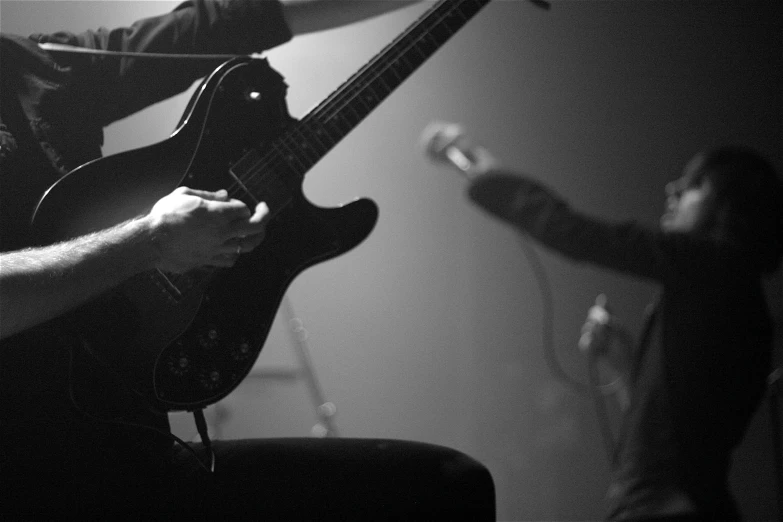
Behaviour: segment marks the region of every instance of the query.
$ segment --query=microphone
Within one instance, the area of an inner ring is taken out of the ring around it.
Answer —
[[[488,212],[503,220],[513,224],[515,214],[526,196],[525,182],[521,176],[502,170],[500,164],[486,148],[473,143],[461,125],[449,122],[435,121],[427,126],[422,133],[420,142],[425,153],[434,162],[451,166],[471,181],[468,191],[469,198]]]
[[[471,143],[462,126],[448,122],[435,121],[429,124],[422,133],[420,141],[425,154],[433,161],[450,165],[470,179],[479,175],[496,163],[487,150],[476,146]]]
[[[603,293],[596,297],[595,303],[588,311],[587,318],[581,329],[581,335],[578,342],[578,346],[581,352],[591,356],[605,354],[608,349],[608,343],[612,327],[611,322],[611,315],[607,308],[607,298]]]

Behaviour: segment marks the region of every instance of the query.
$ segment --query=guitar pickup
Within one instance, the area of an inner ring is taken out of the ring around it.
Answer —
[[[270,217],[273,217],[292,201],[293,196],[289,187],[283,180],[278,172],[274,171],[274,166],[269,166],[268,170],[264,170],[263,159],[257,150],[251,149],[235,164],[229,169],[229,173],[248,198],[257,204],[263,201],[269,206]]]
[[[269,217],[272,218],[290,203],[293,197],[287,185],[281,180],[277,174],[272,173],[265,176],[262,189],[257,194],[259,202],[264,201],[269,209]]]

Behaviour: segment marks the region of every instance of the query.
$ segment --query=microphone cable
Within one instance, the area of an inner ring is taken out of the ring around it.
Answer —
[[[575,379],[567,373],[560,363],[554,341],[554,298],[547,272],[536,249],[522,235],[520,242],[523,252],[532,271],[539,290],[542,307],[541,334],[544,359],[552,375],[561,382],[571,389],[582,395],[589,395],[591,386]]]

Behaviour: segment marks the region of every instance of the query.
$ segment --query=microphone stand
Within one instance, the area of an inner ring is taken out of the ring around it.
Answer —
[[[309,335],[303,325],[303,321],[297,317],[288,296],[284,296],[279,310],[289,327],[289,332],[298,364],[294,367],[275,367],[252,370],[246,379],[289,381],[305,380],[311,400],[315,408],[318,421],[310,430],[311,436],[319,438],[339,437],[338,431],[333,418],[337,414],[337,409],[334,403],[326,399],[313,365],[307,340]],[[215,413],[211,427],[217,439],[221,436],[221,426],[230,415],[230,408],[219,403],[215,407]]]
[[[325,395],[315,373],[307,340],[309,335],[303,324],[302,320],[296,316],[290,300],[286,295],[283,300],[282,308],[290,328],[289,332],[291,336],[299,362],[300,370],[304,375],[312,401],[316,406],[316,413],[320,421],[311,430],[312,435],[318,437],[339,437],[333,418],[336,413],[336,407],[334,403],[326,400]]]

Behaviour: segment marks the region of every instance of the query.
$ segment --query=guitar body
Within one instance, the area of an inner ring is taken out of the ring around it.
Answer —
[[[181,185],[204,190],[229,189],[230,195],[253,207],[259,201],[267,201],[272,214],[264,241],[254,252],[241,256],[232,269],[199,269],[180,275],[151,271],[138,275],[73,312],[69,320],[79,334],[83,348],[122,379],[135,392],[161,411],[194,410],[216,402],[232,391],[250,371],[266,339],[286,289],[296,275],[316,263],[341,255],[363,241],[373,229],[378,215],[376,204],[363,198],[340,208],[325,209],[311,204],[301,192],[302,177],[286,163],[292,159],[280,151],[279,136],[295,122],[288,114],[283,79],[263,61],[240,57],[225,63],[206,79],[194,95],[175,133],[162,143],[89,162],[71,172],[48,190],[36,209],[32,224],[40,244],[49,244],[101,230],[147,213],[156,201]]]
[[[159,411],[194,410],[218,401],[232,391],[250,371],[266,339],[285,291],[296,275],[316,263],[341,255],[369,236],[377,220],[378,208],[371,200],[360,199],[342,207],[326,209],[312,205],[302,194],[303,175],[442,45],[491,0],[438,0],[426,13],[351,78],[301,120],[290,118],[285,101],[286,87],[281,76],[263,60],[239,57],[223,64],[199,86],[172,137],[158,144],[96,160],[74,170],[49,189],[36,208],[32,226],[42,246],[107,228],[147,213],[156,202],[180,185],[210,191],[224,189],[251,207],[264,200],[272,211],[264,242],[254,252],[241,256],[232,269],[199,269],[180,276],[153,271],[138,275],[72,313],[67,321],[74,327],[85,350]]]

